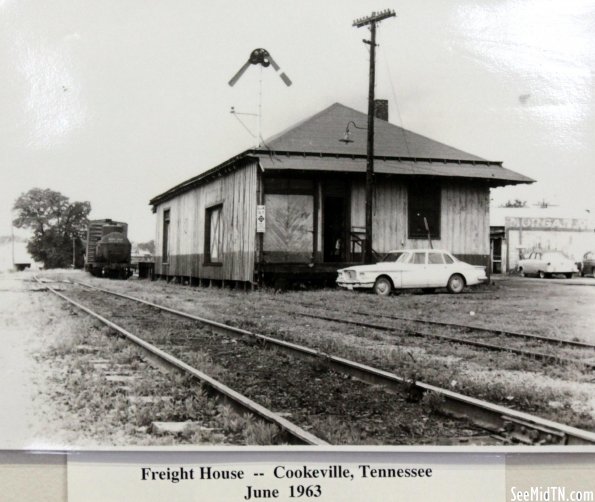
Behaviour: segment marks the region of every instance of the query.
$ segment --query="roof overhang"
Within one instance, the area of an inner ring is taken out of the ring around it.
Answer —
[[[247,150],[219,165],[175,186],[150,200],[149,204],[153,206],[153,212],[158,205],[211,180],[257,160],[263,170],[362,173],[366,173],[367,161],[366,157],[350,155],[327,155],[311,153],[307,154],[291,152],[268,152],[262,149]],[[502,162],[461,160],[397,158],[375,157],[374,162],[374,173],[387,175],[447,177],[487,182],[492,187],[534,182],[535,180],[502,167]]]
[[[398,159],[374,158],[374,172],[380,174],[406,176],[423,176],[461,178],[486,181],[493,187],[526,183],[533,183],[535,180],[505,168],[498,162],[487,162],[464,161],[457,162],[435,159]],[[331,172],[366,173],[367,159],[360,157],[321,156],[303,155],[282,155],[270,154],[268,155],[259,155],[261,167],[265,170],[291,170]]]

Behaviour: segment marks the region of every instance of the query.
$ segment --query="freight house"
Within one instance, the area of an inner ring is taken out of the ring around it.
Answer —
[[[265,146],[248,150],[205,172],[153,198],[150,203],[156,216],[156,241],[155,272],[158,277],[188,281],[192,284],[210,282],[251,285],[256,283],[317,278],[334,278],[337,268],[361,261],[365,237],[366,115],[336,102],[321,112],[266,141]],[[424,217],[428,224],[433,247],[448,249],[461,259],[474,264],[488,264],[490,249],[489,188],[534,181],[503,167],[501,162],[488,161],[388,123],[388,104],[380,99],[376,103],[375,134],[375,184],[373,204],[373,249],[376,256],[397,248],[419,248],[428,246]],[[261,226],[257,229],[257,212]]]

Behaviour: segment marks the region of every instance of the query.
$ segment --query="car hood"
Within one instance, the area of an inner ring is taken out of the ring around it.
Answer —
[[[349,267],[342,269],[338,270],[338,272],[349,271],[364,272],[373,271],[377,271],[381,268],[382,268],[383,263],[377,263],[379,264],[362,265]],[[394,263],[391,268],[391,269],[394,268]],[[388,265],[385,262],[384,265]]]
[[[347,270],[352,270],[355,272],[376,272],[384,270],[388,270],[395,271],[401,269],[401,264],[392,262],[383,262],[370,265],[356,265],[352,267],[342,268],[336,272],[343,272]]]

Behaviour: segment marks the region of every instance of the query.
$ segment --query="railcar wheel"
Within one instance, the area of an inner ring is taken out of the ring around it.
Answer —
[[[545,272],[541,271],[538,272],[538,277],[542,279],[546,278],[546,276]]]
[[[379,277],[375,282],[373,289],[376,294],[382,296],[387,296],[391,294],[392,288],[392,284],[390,280],[386,277]]]
[[[463,276],[459,274],[453,274],[449,279],[447,284],[447,288],[448,292],[453,294],[457,294],[461,293],[464,289],[465,285],[465,281]]]

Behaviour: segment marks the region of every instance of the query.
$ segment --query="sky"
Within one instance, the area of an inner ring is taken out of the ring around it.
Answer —
[[[487,159],[505,162],[504,166],[538,180],[534,185],[492,189],[493,205],[517,198],[532,204],[544,200],[583,215],[588,208],[595,214],[595,3],[590,0],[404,0],[395,2],[370,0],[273,0],[200,2],[187,0],[0,0],[0,235],[10,235],[11,209],[18,195],[34,187],[55,189],[73,200],[92,202],[91,218],[111,218],[129,223],[129,235],[134,242],[153,239],[156,221],[148,203],[152,197],[254,145],[254,140],[238,118],[255,134],[257,124],[253,115],[232,116],[231,107],[244,114],[257,112],[259,81],[262,77],[262,135],[266,138],[336,102],[367,112],[368,66],[367,28],[353,28],[352,20],[392,7],[398,16],[381,22],[378,33],[376,97],[389,99],[390,122]],[[226,84],[256,47],[266,48],[294,83],[287,88],[272,68],[251,67],[233,88]]]

